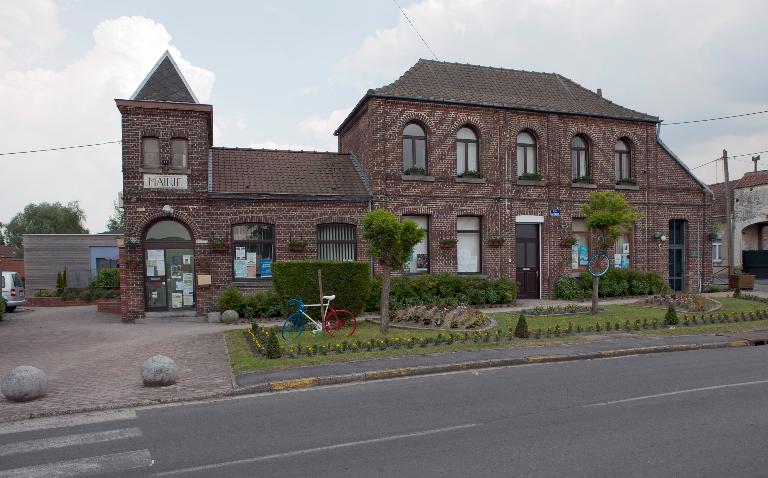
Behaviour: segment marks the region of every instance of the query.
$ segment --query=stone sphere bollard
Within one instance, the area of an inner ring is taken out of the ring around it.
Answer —
[[[222,322],[226,324],[230,324],[235,323],[239,321],[239,313],[233,310],[227,310],[222,313],[222,319],[221,317]]]
[[[161,355],[156,355],[144,361],[141,374],[144,386],[160,386],[171,385],[177,382],[177,367],[174,361],[169,357]]]
[[[48,381],[46,376],[40,369],[30,366],[19,366],[8,372],[0,385],[3,395],[9,400],[19,402],[30,401],[42,397],[46,394]]]

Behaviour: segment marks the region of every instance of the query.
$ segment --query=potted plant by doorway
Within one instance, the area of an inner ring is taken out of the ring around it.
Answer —
[[[740,267],[734,267],[733,274],[729,274],[729,288],[734,289],[753,289],[754,285],[755,275],[751,274],[745,274]]]

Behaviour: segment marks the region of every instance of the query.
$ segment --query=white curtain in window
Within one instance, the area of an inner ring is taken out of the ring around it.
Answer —
[[[417,224],[425,233],[423,238],[414,248],[410,258],[405,267],[405,271],[409,273],[421,273],[428,272],[429,264],[428,239],[428,218],[425,216],[403,216],[402,221],[408,220]]]
[[[479,272],[480,264],[480,235],[478,231],[475,233],[457,233],[457,272],[468,273]]]

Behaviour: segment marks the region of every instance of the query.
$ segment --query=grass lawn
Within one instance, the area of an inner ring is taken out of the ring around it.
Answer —
[[[266,359],[252,354],[242,331],[238,329],[225,332],[233,373],[312,365],[334,362],[343,362],[408,355],[422,355],[443,352],[571,343],[577,343],[586,340],[576,335],[535,339],[502,339],[499,343],[492,337],[489,342],[470,342],[447,345],[379,350],[308,356],[302,354],[295,358]],[[607,321],[613,326],[618,322],[622,327],[628,319],[632,325],[637,320],[656,320],[659,328],[637,331],[633,333],[652,335],[683,335],[733,332],[763,328],[768,328],[768,320],[690,326],[686,327],[681,325],[673,329],[665,329],[662,324],[666,309],[652,308],[623,305],[605,305],[603,310],[596,316],[585,314],[551,317],[526,316],[531,333],[540,327],[544,331],[558,325],[563,332],[571,321],[575,329],[578,324],[585,328],[599,322],[603,330]],[[325,334],[313,334],[306,332],[297,340],[286,343],[279,339],[282,345],[303,346],[334,345],[343,341],[365,341],[382,338],[378,331],[378,325],[361,321],[353,337],[330,337]],[[716,298],[724,305],[717,313],[738,313],[768,309],[768,305],[753,301],[729,298]],[[451,331],[409,330],[390,328],[389,338],[434,337],[439,333],[445,335]],[[494,313],[498,328],[506,332],[516,325],[519,313]],[[678,317],[682,321],[683,313],[678,313]]]

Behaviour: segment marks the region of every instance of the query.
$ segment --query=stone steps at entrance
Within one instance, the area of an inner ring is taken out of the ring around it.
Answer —
[[[206,322],[206,318],[203,316],[199,316],[195,310],[184,310],[182,311],[149,311],[145,312],[145,321],[170,321],[168,320],[176,321],[199,322]]]

